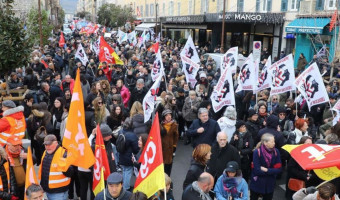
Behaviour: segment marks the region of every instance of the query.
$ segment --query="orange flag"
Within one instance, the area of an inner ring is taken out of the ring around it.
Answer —
[[[34,167],[32,158],[32,154],[30,146],[28,146],[27,158],[26,171],[25,188],[25,194],[27,189],[31,184],[38,184],[37,178]],[[24,198],[25,200],[27,199],[26,194]]]
[[[156,54],[158,52],[159,48],[159,43],[158,42],[152,45],[148,48],[148,51],[152,51],[153,50]]]
[[[134,193],[138,191],[142,192],[147,195],[148,198],[155,194],[159,190],[165,188],[165,179],[163,159],[161,142],[159,122],[158,113],[156,113],[154,121],[150,131],[150,133],[140,158],[139,161],[141,165],[138,176],[136,180],[134,189]]]
[[[60,37],[59,43],[59,47],[63,48],[65,44],[65,40],[64,37],[63,32],[61,32]]]
[[[110,169],[107,154],[102,136],[99,125],[97,125],[96,143],[95,148],[95,157],[96,161],[93,170],[93,188],[94,195],[96,195],[103,190],[102,185],[102,183],[101,185],[102,179],[107,181],[107,179],[110,174]],[[101,169],[103,169],[104,173],[102,177],[101,173]]]
[[[92,150],[88,141],[85,125],[85,119],[84,104],[82,90],[80,80],[80,72],[78,67],[72,96],[70,108],[65,130],[62,145],[64,147],[68,150],[68,155],[66,160],[66,164],[64,170],[67,170],[70,165],[75,165],[87,169],[92,166],[95,162],[95,158]]]
[[[121,61],[118,55],[115,52],[109,45],[105,40],[104,37],[100,37],[100,45],[99,56],[99,60],[100,62],[104,62],[104,61],[108,63],[109,64],[125,65],[124,64],[122,60]]]

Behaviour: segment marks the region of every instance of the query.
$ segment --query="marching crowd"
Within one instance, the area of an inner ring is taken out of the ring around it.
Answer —
[[[144,124],[143,100],[153,83],[151,73],[156,58],[155,49],[148,49],[153,42],[148,42],[141,48],[132,45],[128,42],[118,43],[117,37],[105,38],[123,62],[123,66],[99,61],[98,56],[92,48],[92,43],[98,39],[94,34],[81,36],[77,30],[70,37],[66,37],[66,45],[60,49],[57,35],[42,50],[38,47],[32,50],[29,67],[14,69],[0,87],[12,89],[19,89],[26,86],[29,91],[22,102],[7,100],[1,102],[2,114],[0,121],[0,199],[9,200],[24,199],[25,193],[28,199],[43,199],[44,193],[49,200],[59,199],[115,199],[119,200],[138,199],[148,199],[142,192],[133,193],[130,182],[132,177],[140,167],[138,160],[145,145],[156,111],[159,115],[166,186],[166,200],[174,200],[173,184],[183,184],[182,200],[208,200],[212,199],[225,200],[257,199],[272,200],[277,179],[286,179],[286,199],[302,200],[315,199],[322,200],[339,199],[340,185],[339,178],[315,188],[324,181],[319,179],[313,171],[303,170],[295,160],[280,147],[286,144],[340,144],[340,124],[332,125],[333,115],[331,108],[340,95],[338,78],[332,79],[326,86],[331,103],[315,105],[309,110],[305,99],[296,100],[298,93],[286,93],[270,96],[267,89],[257,93],[258,97],[251,91],[241,91],[235,94],[236,106],[227,106],[219,112],[214,112],[210,97],[221,75],[220,66],[206,53],[219,52],[218,48],[212,49],[209,43],[201,47],[196,46],[200,61],[200,68],[196,78],[197,83],[193,88],[186,80],[180,56],[183,45],[169,38],[161,38],[159,44],[165,74],[156,93],[155,108],[150,120]],[[90,145],[94,151],[97,124],[99,124],[107,154],[111,173],[106,182],[106,189],[95,196],[92,190],[93,168],[86,169],[72,166],[65,172],[58,171],[59,160],[66,158],[68,152],[61,145],[67,123],[72,123],[68,116],[77,70],[80,69],[80,79],[84,102],[86,131]],[[172,183],[170,178],[178,140],[184,140],[185,144],[193,146],[191,163],[183,183]],[[27,151],[22,144],[23,137],[29,138],[33,152],[34,162],[39,168],[38,177],[40,185],[33,184],[25,191],[25,175]],[[75,55],[79,43],[83,46],[89,60],[84,65]],[[315,57],[321,71],[331,72],[326,59]],[[308,64],[301,55],[296,76],[303,71]],[[288,186],[291,179],[300,180],[304,186],[297,189]],[[269,54],[265,48],[262,53],[260,67],[264,65]],[[164,191],[159,191],[149,199],[165,199]],[[232,77],[236,85],[237,72]],[[339,69],[332,71],[337,78]],[[120,135],[126,136],[122,142]],[[282,176],[285,169],[287,176]]]

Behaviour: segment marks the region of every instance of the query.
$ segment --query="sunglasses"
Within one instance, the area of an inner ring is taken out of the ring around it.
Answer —
[[[98,102],[98,106],[99,105],[103,104],[103,102]]]
[[[272,99],[275,100],[279,100],[277,99]]]

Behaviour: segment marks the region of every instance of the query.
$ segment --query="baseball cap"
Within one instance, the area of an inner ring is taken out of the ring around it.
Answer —
[[[13,145],[21,145],[22,143],[22,141],[19,137],[15,135],[11,135],[7,140],[7,143],[9,143]]]
[[[42,144],[46,145],[50,145],[55,141],[57,141],[57,139],[55,135],[51,134],[47,135],[44,139],[44,143]]]
[[[229,161],[227,164],[227,168],[224,170],[227,172],[236,172],[239,168],[238,163],[235,161]]]

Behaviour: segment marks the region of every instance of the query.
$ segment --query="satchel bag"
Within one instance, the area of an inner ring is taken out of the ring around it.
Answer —
[[[288,188],[293,191],[297,191],[303,188],[305,188],[305,181],[299,179],[291,178],[290,177],[288,184]]]
[[[120,126],[118,127],[112,131],[112,133],[115,139],[116,138],[117,138],[119,134],[119,131],[123,128]]]
[[[43,144],[44,140],[44,138],[45,138],[47,134],[46,129],[44,126],[41,126],[36,132],[34,136],[34,138],[39,144]]]

